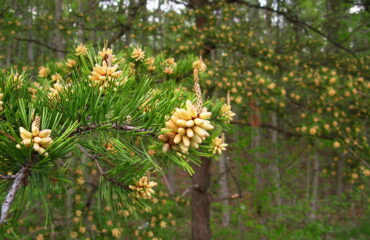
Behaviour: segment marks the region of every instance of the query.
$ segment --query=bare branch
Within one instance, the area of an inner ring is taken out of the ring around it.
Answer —
[[[251,8],[259,9],[264,10],[275,13],[284,17],[289,22],[301,27],[312,31],[319,35],[331,43],[338,48],[343,50],[355,57],[355,54],[348,48],[339,43],[323,33],[323,32],[302,20],[296,15],[292,13],[289,9],[284,11],[275,9],[267,6],[262,6],[258,4],[254,4],[247,2],[243,0],[227,0],[227,2],[232,3],[236,3],[244,5]]]
[[[0,223],[0,225],[4,224],[6,220],[8,214],[12,203],[14,200],[15,196],[21,185],[29,175],[29,169],[31,165],[31,161],[21,168],[21,170],[15,175],[15,179],[9,190],[7,195],[6,196],[2,205]]]
[[[302,134],[294,133],[295,132],[286,131],[275,126],[266,123],[262,123],[258,126],[254,126],[257,127],[266,128],[271,129],[284,134],[288,136],[295,136],[299,137],[303,136]],[[244,121],[235,120],[231,122],[232,124],[241,125],[249,126],[254,127],[251,123]]]
[[[191,190],[191,187],[186,189],[182,192],[181,197],[185,197]]]
[[[107,174],[106,173],[101,166],[98,160],[98,155],[93,155],[89,153],[86,149],[81,146],[79,146],[79,149],[88,157],[93,160],[98,169],[99,172],[101,176],[102,176],[108,181],[118,186],[123,188],[124,189],[129,190],[129,189],[128,185],[126,185],[112,178]]]
[[[170,195],[174,195],[175,192],[169,181],[167,177],[163,171],[161,171],[163,179],[170,193]]]
[[[120,125],[116,123],[110,124],[102,124],[104,123],[98,124],[94,123],[87,126],[82,126],[76,129],[71,135],[71,136],[85,133],[86,132],[94,130],[98,128],[106,126],[111,127],[117,130],[132,131],[134,132],[145,133],[148,135],[152,136],[156,136],[155,132],[154,132],[150,130],[138,128],[134,126],[125,124],[124,125]]]
[[[125,24],[126,25],[122,25],[119,31],[107,41],[107,45],[109,46],[111,45],[121,38],[125,33],[126,32],[130,30],[131,29],[131,25]]]
[[[302,134],[289,131],[287,131],[276,126],[266,123],[262,123],[258,126],[253,126],[251,123],[244,121],[235,120],[230,123],[234,124],[247,126],[254,127],[266,128],[277,131],[278,132],[290,137],[306,137],[307,135]],[[333,140],[334,138],[334,136],[328,135],[321,135],[316,137],[327,140]]]
[[[9,134],[1,130],[0,129],[0,134],[4,135],[5,136],[11,140],[15,142],[17,142],[14,137],[13,137]]]
[[[34,39],[30,39],[24,38],[14,37],[14,39],[21,41],[31,42],[39,45],[54,51],[57,52],[68,53],[68,51],[63,50],[55,48],[44,43]]]
[[[15,179],[16,177],[16,175],[0,175],[0,180],[6,180]]]

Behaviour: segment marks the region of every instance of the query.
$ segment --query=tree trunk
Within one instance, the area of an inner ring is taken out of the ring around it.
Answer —
[[[315,151],[314,157],[313,161],[314,159],[313,166],[314,164],[313,175],[313,182],[312,191],[311,208],[311,212],[310,216],[311,220],[315,220],[316,218],[317,207],[318,197],[319,179],[319,157],[317,151]]]
[[[259,150],[257,150],[254,155],[255,159],[255,170],[256,184],[256,188],[257,194],[260,194],[263,188],[262,168],[260,161],[260,155]],[[254,131],[253,138],[253,148],[255,149],[260,147],[260,129],[259,127],[255,127],[253,133]],[[257,213],[260,217],[262,214],[262,207],[258,202],[257,204]]]
[[[84,25],[84,21],[81,17],[81,19],[78,24],[79,24],[79,27],[77,32],[78,40],[78,41],[82,43],[84,39],[83,40],[84,33],[84,29],[83,31]],[[84,3],[83,5],[84,1],[83,0],[79,0],[78,5],[78,7],[79,13],[83,13],[84,9]]]
[[[306,198],[307,202],[309,202],[311,198],[310,199],[311,194],[311,190],[310,192],[311,186],[311,160],[312,159],[308,158],[306,160]]]
[[[28,61],[29,61],[31,65],[35,66],[34,48],[34,44],[30,41],[29,40],[27,47],[27,53]],[[28,14],[27,13],[26,24],[27,26],[31,28],[32,26],[32,13]],[[33,36],[32,31],[28,31],[29,39],[33,39]],[[32,11],[30,8],[30,12]]]
[[[210,200],[208,194],[208,190],[210,186],[210,176],[211,178],[210,169],[212,160],[208,158],[202,158],[202,164],[198,167],[194,167],[195,173],[192,178],[192,182],[193,186],[192,191],[192,240],[207,240],[211,239],[210,218]]]
[[[192,179],[193,184],[192,197],[192,240],[207,240],[211,239],[210,218],[210,202],[208,194],[208,190],[210,185],[211,176],[210,169],[212,160],[208,158],[203,157],[201,166],[195,168],[195,173]],[[210,59],[211,55],[211,51],[216,47],[209,41],[205,41],[204,45],[202,47],[202,56],[206,59]],[[209,17],[202,14],[196,14],[195,19],[196,25],[198,29],[202,29],[206,25]],[[201,10],[208,4],[209,0],[190,0],[189,3],[193,5],[195,9]]]
[[[271,130],[271,138],[273,149],[272,148],[273,157],[272,168],[273,182],[275,193],[275,198],[277,210],[277,218],[281,220],[282,214],[281,210],[282,200],[280,190],[281,185],[280,181],[280,177],[279,160],[277,148],[278,141],[277,136],[278,138],[277,133],[275,130]],[[272,117],[272,122],[273,126],[277,126],[277,114],[273,113],[271,117]]]
[[[63,4],[62,0],[55,0],[55,20],[56,26],[54,40],[54,47],[57,49],[64,50],[64,43],[63,39],[62,34],[59,28],[59,23],[61,19],[62,15],[62,10]],[[57,58],[62,59],[64,58],[64,53],[59,51],[57,51],[56,54],[57,54]]]
[[[227,160],[228,160],[224,153],[220,156],[219,163],[219,173],[221,177],[220,178],[220,196],[222,200],[223,209],[222,210],[223,214],[222,215],[222,226],[228,226],[230,223],[230,217],[229,200],[227,199],[229,195],[228,183],[227,174],[228,169],[227,166]]]
[[[32,42],[28,42],[28,58],[30,65],[34,65],[33,66],[35,65],[34,60],[35,60],[34,57],[33,44]],[[30,31],[29,34],[30,39],[32,39],[32,34]]]
[[[338,160],[337,173],[337,187],[336,192],[337,196],[341,196],[343,192],[343,186],[344,168],[344,160],[343,156],[340,156]]]
[[[6,62],[6,67],[9,67],[11,65],[12,55],[13,46],[13,42],[10,42],[8,43],[9,45],[7,49]]]

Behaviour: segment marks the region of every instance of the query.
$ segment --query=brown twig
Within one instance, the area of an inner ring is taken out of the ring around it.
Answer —
[[[9,134],[1,130],[0,129],[0,134],[4,135],[5,136],[11,140],[15,142],[17,142],[16,139]]]
[[[141,133],[145,133],[148,135],[152,136],[156,136],[156,133],[150,130],[138,128],[134,126],[125,124],[124,125],[120,125],[116,123],[110,124],[98,123],[94,123],[87,126],[82,126],[78,128],[72,133],[71,132],[71,136],[82,134],[86,132],[91,131],[104,126],[111,127],[117,130],[131,131]]]
[[[101,166],[98,160],[98,156],[97,155],[93,155],[91,154],[85,149],[81,146],[79,146],[79,148],[81,151],[82,152],[91,159],[92,159],[97,167],[100,174],[102,176],[107,180],[112,183],[127,190],[129,190],[129,189],[128,185],[126,185],[112,178],[108,175],[106,173]]]
[[[181,197],[185,197],[191,190],[192,188],[191,187],[186,189],[182,192]]]
[[[19,40],[17,41],[22,41],[31,42],[39,45],[54,51],[57,52],[68,53],[68,51],[63,50],[55,48],[44,43],[34,39],[29,39],[16,37],[13,39]]]
[[[163,172],[164,171],[161,171],[163,179],[170,193],[170,195],[174,195],[175,192],[169,181],[167,177]]]
[[[0,175],[0,180],[4,180],[15,179],[16,177],[16,175]]]

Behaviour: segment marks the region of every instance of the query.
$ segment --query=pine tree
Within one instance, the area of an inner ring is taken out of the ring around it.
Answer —
[[[0,116],[0,198],[2,205],[0,224],[4,227],[19,217],[27,205],[40,200],[48,210],[48,202],[45,196],[52,191],[63,191],[68,185],[73,184],[71,167],[87,156],[99,174],[99,199],[112,208],[117,209],[123,204],[127,206],[145,206],[155,192],[155,176],[161,175],[161,167],[176,164],[192,175],[192,164],[200,164],[200,157],[212,157],[215,151],[212,142],[227,126],[220,114],[223,103],[215,99],[203,103],[199,85],[195,82],[195,93],[190,92],[194,78],[205,77],[203,62],[195,57],[189,56],[177,62],[172,58],[167,58],[162,54],[156,56],[138,47],[113,52],[111,48],[105,47],[99,52],[80,43],[73,54],[68,55],[64,62],[51,62],[39,68],[38,74],[9,72],[0,74],[1,109]],[[180,80],[185,85],[179,85]]]

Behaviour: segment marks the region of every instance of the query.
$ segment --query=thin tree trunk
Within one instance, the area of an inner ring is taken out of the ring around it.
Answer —
[[[30,63],[31,64],[34,66],[35,65],[34,60],[35,62],[34,53],[34,44],[30,41],[29,40],[27,47],[27,56]],[[31,27],[32,25],[32,13],[31,13],[27,15],[27,19],[26,22],[27,26]],[[28,31],[29,39],[33,39],[33,36],[32,31]],[[32,10],[33,9],[30,9],[30,13]]]
[[[227,167],[227,160],[228,160],[224,153],[220,156],[219,163],[219,173],[221,177],[220,178],[220,196],[222,200],[223,209],[222,210],[223,214],[222,215],[222,226],[228,226],[230,223],[230,215],[229,202],[228,198],[229,194],[228,184],[227,173],[228,168]]]
[[[309,202],[311,198],[310,199],[311,193],[310,195],[311,185],[311,160],[312,159],[308,158],[306,160],[306,198],[307,202]]]
[[[255,169],[256,185],[257,183],[256,189],[258,194],[262,191],[263,187],[262,171],[262,167],[260,161],[260,154],[258,150],[257,150],[254,155],[255,159]],[[253,137],[254,135],[252,142],[253,140],[253,148],[255,149],[260,147],[260,129],[259,127],[255,127],[253,133],[254,131]],[[257,207],[257,214],[261,216],[262,214],[262,210],[260,204],[258,204]]]
[[[313,172],[313,184],[312,191],[311,208],[311,212],[310,216],[311,220],[315,220],[316,218],[316,214],[318,206],[318,197],[319,179],[319,157],[317,151],[315,151],[313,162],[314,167]]]
[[[54,47],[57,49],[64,50],[64,42],[61,31],[60,31],[59,27],[59,23],[61,19],[62,15],[62,10],[63,4],[62,0],[55,0],[55,20],[56,26],[54,40]],[[64,53],[59,51],[57,51],[56,54],[57,54],[57,58],[62,59],[64,58]]]
[[[340,156],[338,160],[337,173],[337,187],[336,192],[337,196],[341,196],[343,192],[343,186],[344,168],[344,160],[343,156]]]
[[[9,45],[7,50],[6,61],[6,66],[9,67],[11,63],[12,57],[13,43],[11,42],[9,42]]]
[[[27,50],[28,55],[28,59],[30,63],[30,64],[35,65],[34,62],[35,58],[34,60],[34,49],[33,44],[32,42],[28,42],[28,48],[27,46],[28,52]],[[32,34],[33,33],[29,32],[29,38],[32,39]]]
[[[16,45],[17,51],[16,62],[18,62],[22,61],[23,46],[24,44],[23,42],[17,41]]]
[[[166,172],[168,172],[163,176],[169,191],[171,195],[175,195],[177,191],[176,191],[175,174],[174,169],[172,167],[168,167]]]
[[[278,141],[277,136],[278,138],[277,133],[275,130],[271,130],[271,138],[273,149],[272,148],[273,158],[272,169],[273,179],[273,183],[275,190],[275,199],[277,208],[277,218],[281,220],[282,214],[281,210],[282,200],[280,190],[281,186],[280,177],[279,160],[277,148]],[[273,113],[271,117],[273,126],[277,126],[277,114]]]
[[[158,31],[158,34],[153,37],[154,39],[154,49],[158,51],[159,53],[163,48],[164,42],[161,38],[163,32],[163,28],[162,24],[161,24],[160,24],[157,31]],[[163,13],[161,9],[162,3],[163,5],[163,0],[158,0],[157,15],[159,20],[157,20],[161,23],[163,18]],[[159,43],[158,45],[157,47],[157,43]]]
[[[202,162],[201,166],[194,168],[195,172],[192,178],[192,182],[193,186],[192,191],[192,240],[211,240],[210,215],[210,202],[208,194],[208,190],[210,185],[210,176],[211,178],[210,169],[212,160],[208,158],[202,158]]]
[[[264,186],[264,178],[262,174],[262,169],[261,156],[259,148],[261,147],[261,128],[257,126],[253,128],[253,133],[252,146],[255,151],[254,157],[255,163],[255,167],[254,171],[256,182],[256,191],[254,200],[256,203],[256,208],[257,220],[259,224],[264,225],[265,223],[265,210],[263,205],[260,201],[260,198],[262,198]],[[260,235],[260,239],[263,240],[266,238],[264,236]],[[259,115],[259,113],[257,110],[256,114]]]
[[[84,21],[81,19],[79,22],[79,28],[77,32],[78,40],[78,41],[82,43],[84,39],[83,40],[84,32],[83,28],[84,26]],[[83,0],[79,0],[78,7],[79,13],[83,13],[84,8],[83,4],[84,2]]]

